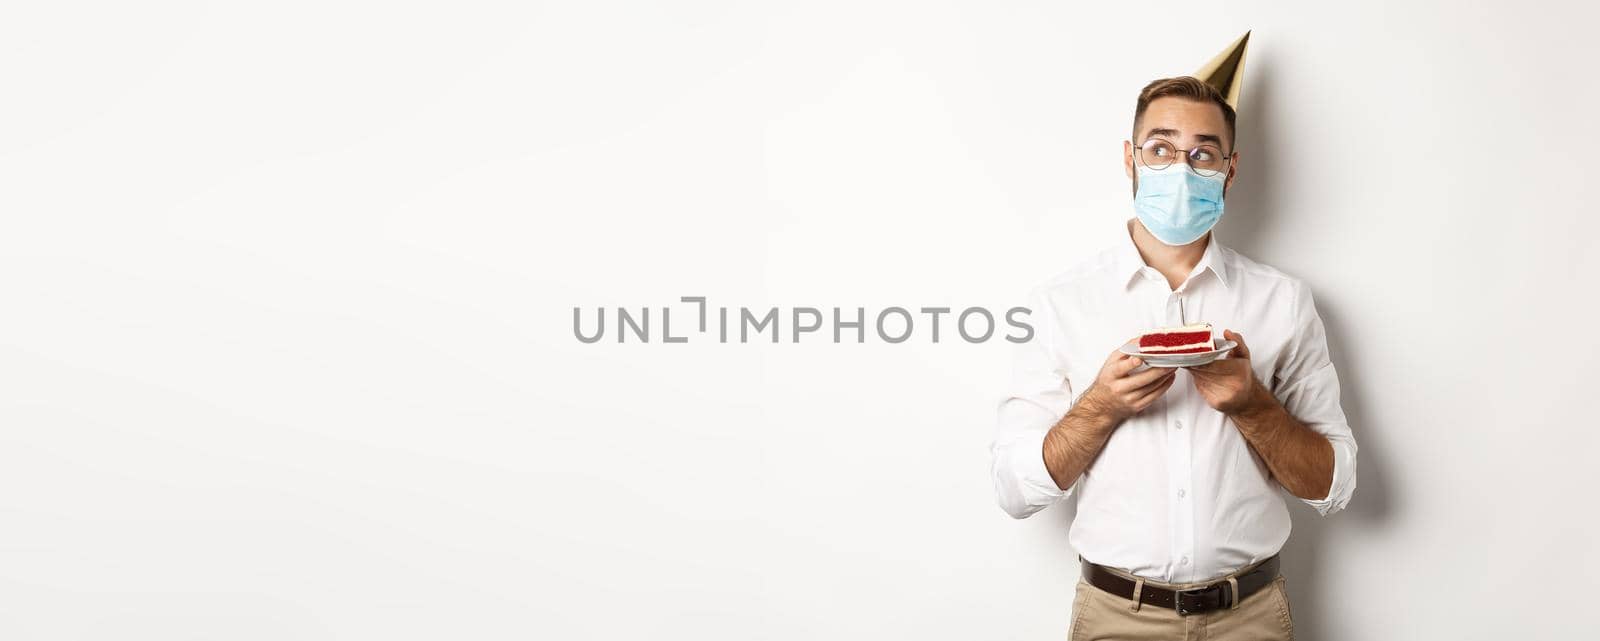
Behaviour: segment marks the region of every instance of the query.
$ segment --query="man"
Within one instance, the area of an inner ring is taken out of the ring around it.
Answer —
[[[1284,491],[1326,515],[1343,508],[1355,487],[1356,444],[1339,403],[1339,386],[1311,294],[1303,283],[1219,245],[1211,233],[1235,176],[1239,155],[1234,149],[1235,110],[1246,34],[1201,76],[1160,79],[1145,86],[1137,101],[1132,139],[1124,144],[1124,166],[1134,186],[1135,218],[1128,221],[1125,241],[1034,291],[1031,300],[1039,335],[1019,348],[1011,394],[1000,406],[992,472],[999,503],[1014,518],[1025,518],[1064,499],[1078,502],[1068,539],[1081,556],[1083,569],[1073,606],[1072,639],[1292,639],[1292,618],[1276,556],[1291,532]],[[1117,349],[1144,330],[1210,321],[1238,346],[1224,357],[1195,368],[1153,368]]]

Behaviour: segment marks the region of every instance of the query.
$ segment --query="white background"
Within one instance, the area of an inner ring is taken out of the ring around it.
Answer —
[[[1010,353],[1007,343],[828,344],[578,343],[571,308],[664,306],[697,294],[727,307],[1019,305],[1029,288],[1114,241],[1130,211],[1120,157],[1137,90],[1151,78],[1190,72],[1245,30],[1254,28],[1239,135],[1242,170],[1220,231],[1222,241],[1311,283],[1326,322],[1360,450],[1360,484],[1349,510],[1325,520],[1298,504],[1286,567],[1301,639],[1572,638],[1591,632],[1596,571],[1594,380],[1597,258],[1595,9],[1563,4],[1375,1],[1309,7],[1278,3],[807,2],[753,3],[12,3],[0,25],[0,636],[9,639],[1064,639],[1076,567],[1062,508],[1013,522],[993,504],[987,447]]]

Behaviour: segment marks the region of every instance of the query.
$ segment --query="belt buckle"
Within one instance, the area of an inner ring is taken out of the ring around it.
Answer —
[[[1199,597],[1203,593],[1211,588],[1197,588],[1186,590],[1174,590],[1174,606],[1177,613],[1182,616],[1199,613],[1199,611],[1193,611],[1185,609],[1182,599],[1185,596]]]

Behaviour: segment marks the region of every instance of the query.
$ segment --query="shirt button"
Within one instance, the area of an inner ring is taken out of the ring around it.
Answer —
[[[1180,421],[1176,421],[1175,424],[1175,428],[1178,430],[1182,430],[1184,426],[1182,422]]]
[[[1187,566],[1189,562],[1189,557],[1185,556],[1181,558],[1179,563],[1183,566]]]
[[[1179,489],[1177,493],[1178,497],[1182,498],[1186,496],[1186,491],[1183,489]]]

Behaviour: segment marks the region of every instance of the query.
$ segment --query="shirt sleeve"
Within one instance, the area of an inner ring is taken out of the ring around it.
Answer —
[[[1285,352],[1285,362],[1276,375],[1273,393],[1289,413],[1329,440],[1334,452],[1333,480],[1327,497],[1320,499],[1300,499],[1325,516],[1343,509],[1350,499],[1356,486],[1356,463],[1357,445],[1340,404],[1340,388],[1337,373],[1331,361],[1323,323],[1316,311],[1311,291],[1304,283],[1296,282],[1294,308],[1295,327]]]
[[[1048,432],[1070,408],[1072,396],[1065,366],[1053,348],[1053,338],[1056,334],[1056,317],[1041,292],[1037,290],[1029,298],[1034,334],[1030,340],[1013,346],[1013,374],[1006,398],[999,403],[996,431],[991,446],[993,484],[1000,507],[1013,518],[1025,518],[1069,496],[1076,484],[1066,490],[1059,488],[1044,465],[1043,442]]]

